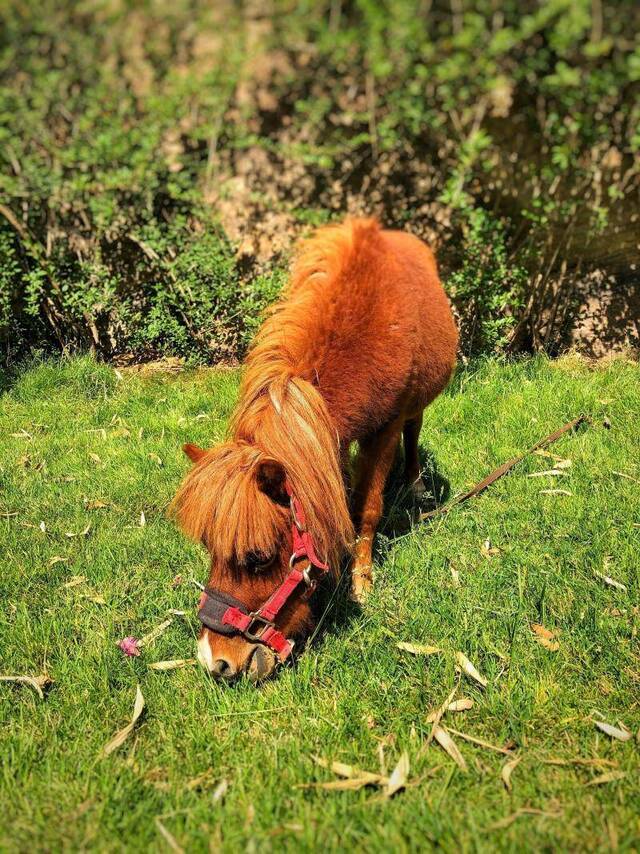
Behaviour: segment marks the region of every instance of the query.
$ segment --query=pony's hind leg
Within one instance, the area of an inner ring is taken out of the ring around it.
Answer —
[[[423,419],[423,412],[420,412],[417,416],[406,421],[403,428],[404,460],[404,475],[405,485],[410,491],[414,499],[419,500],[424,496],[426,489],[420,473],[419,447],[418,442]]]
[[[352,598],[361,603],[372,588],[372,558],[373,540],[383,509],[383,494],[386,481],[394,459],[402,428],[402,419],[392,423],[368,439],[360,441],[357,459],[354,495],[354,519],[357,536],[354,560],[352,564]]]

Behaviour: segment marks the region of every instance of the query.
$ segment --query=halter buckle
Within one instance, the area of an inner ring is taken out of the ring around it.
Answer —
[[[255,642],[260,642],[263,634],[268,627],[275,628],[274,622],[265,618],[258,612],[250,612],[249,615],[251,621],[242,634],[249,640]],[[258,624],[259,634],[252,630],[255,624]]]

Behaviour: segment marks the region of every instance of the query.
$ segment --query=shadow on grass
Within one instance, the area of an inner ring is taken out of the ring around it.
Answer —
[[[436,458],[431,449],[420,446],[419,453],[421,476],[426,491],[420,499],[416,499],[403,480],[403,471],[404,467],[402,455],[398,454],[386,486],[383,518],[378,529],[379,541],[385,540],[391,543],[398,538],[407,534],[414,526],[419,513],[432,511],[448,501],[451,490],[450,483],[440,472]],[[383,557],[379,552],[380,545],[378,544],[374,558],[379,561]]]

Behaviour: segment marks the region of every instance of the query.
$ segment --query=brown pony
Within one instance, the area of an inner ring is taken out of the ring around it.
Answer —
[[[187,444],[184,450],[195,464],[173,501],[174,512],[187,535],[203,542],[212,557],[208,592],[251,617],[279,586],[294,563],[289,495],[297,498],[316,554],[336,571],[345,552],[351,553],[352,595],[361,602],[372,586],[372,542],[382,511],[384,486],[402,434],[406,483],[419,495],[425,490],[420,477],[418,442],[424,408],[445,388],[455,364],[457,333],[432,252],[418,238],[402,232],[382,230],[373,219],[351,219],[341,225],[322,228],[301,246],[286,293],[264,323],[249,354],[228,441],[208,451]],[[259,636],[240,631],[207,628],[205,623],[198,644],[200,661],[218,678],[231,679],[244,671],[259,679],[271,673],[278,661]],[[273,621],[262,620],[279,636],[301,640],[313,629],[312,588],[305,592],[295,589]],[[350,444],[357,441],[359,447],[355,467],[350,511],[346,484]]]

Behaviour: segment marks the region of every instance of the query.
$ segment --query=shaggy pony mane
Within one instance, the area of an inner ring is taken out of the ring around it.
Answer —
[[[231,421],[229,440],[205,453],[184,480],[172,506],[184,531],[195,540],[203,540],[213,555],[222,560],[240,559],[249,552],[271,553],[289,523],[288,510],[262,491],[260,474],[265,464],[279,465],[303,507],[319,556],[328,556],[334,568],[340,552],[353,546],[354,533],[347,503],[338,437],[324,400],[313,381],[314,364],[306,364],[315,316],[334,290],[342,287],[352,265],[360,265],[368,247],[379,240],[379,227],[374,220],[351,220],[343,225],[325,227],[301,245],[287,289],[262,326],[249,353],[240,391],[240,400]]]

